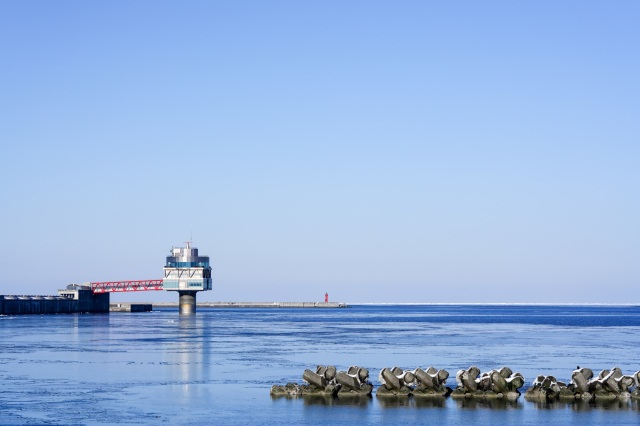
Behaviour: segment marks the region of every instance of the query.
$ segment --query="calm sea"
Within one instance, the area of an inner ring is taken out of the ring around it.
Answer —
[[[194,317],[180,317],[175,309],[142,314],[15,316],[0,317],[0,424],[219,424],[223,425],[266,424],[407,424],[435,422],[446,424],[640,424],[640,409],[637,402],[590,406],[567,404],[542,405],[525,401],[523,397],[513,404],[462,403],[449,399],[443,404],[420,403],[412,399],[382,402],[375,397],[358,401],[270,398],[270,385],[300,382],[303,370],[321,364],[335,364],[340,370],[354,364],[368,368],[375,386],[380,368],[397,366],[407,369],[432,366],[450,371],[449,385],[454,387],[456,370],[476,365],[483,371],[507,365],[527,378],[525,390],[538,373],[568,380],[576,365],[598,370],[618,366],[627,374],[640,370],[640,306],[478,306],[460,305],[360,306],[343,309],[201,309]]]

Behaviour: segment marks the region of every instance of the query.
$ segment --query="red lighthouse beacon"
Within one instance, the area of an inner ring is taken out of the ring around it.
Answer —
[[[328,293],[325,293],[325,303],[328,303],[329,299],[328,301]]]

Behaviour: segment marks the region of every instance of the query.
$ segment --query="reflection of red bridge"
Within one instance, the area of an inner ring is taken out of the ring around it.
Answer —
[[[94,294],[99,293],[121,292],[142,291],[152,291],[163,290],[163,280],[146,280],[126,281],[104,282],[91,282],[91,289]]]

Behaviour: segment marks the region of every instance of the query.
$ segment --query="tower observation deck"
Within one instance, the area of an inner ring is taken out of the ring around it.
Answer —
[[[191,246],[191,242],[186,242],[186,247],[172,248],[171,255],[166,257],[166,263],[164,268],[163,289],[166,291],[178,291],[179,295],[179,310],[181,314],[186,313],[194,313],[196,309],[196,292],[202,291],[212,290],[211,268],[208,256],[200,256],[197,248]]]

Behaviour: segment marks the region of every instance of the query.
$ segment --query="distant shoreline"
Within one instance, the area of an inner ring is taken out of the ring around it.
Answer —
[[[350,306],[345,303],[337,302],[198,302],[196,304],[197,308],[318,308],[322,309],[333,308],[346,308]],[[157,303],[152,303],[154,309],[157,308],[178,308],[179,304],[176,302],[159,302]]]
[[[531,302],[426,302],[422,303],[410,302],[302,302],[197,302],[197,307],[239,307],[244,306],[255,307],[259,306],[270,307],[341,307],[364,306],[620,306],[631,307],[636,306],[640,307],[640,300],[636,303],[564,303],[560,302],[556,303]],[[124,304],[151,304],[155,307],[162,308],[169,308],[178,307],[178,302],[116,302]]]
[[[427,302],[421,303],[409,302],[405,303],[401,302],[393,303],[366,302],[360,303],[357,302],[347,303],[351,306],[640,306],[640,300],[636,303],[568,303],[556,302],[552,303],[536,302]]]

